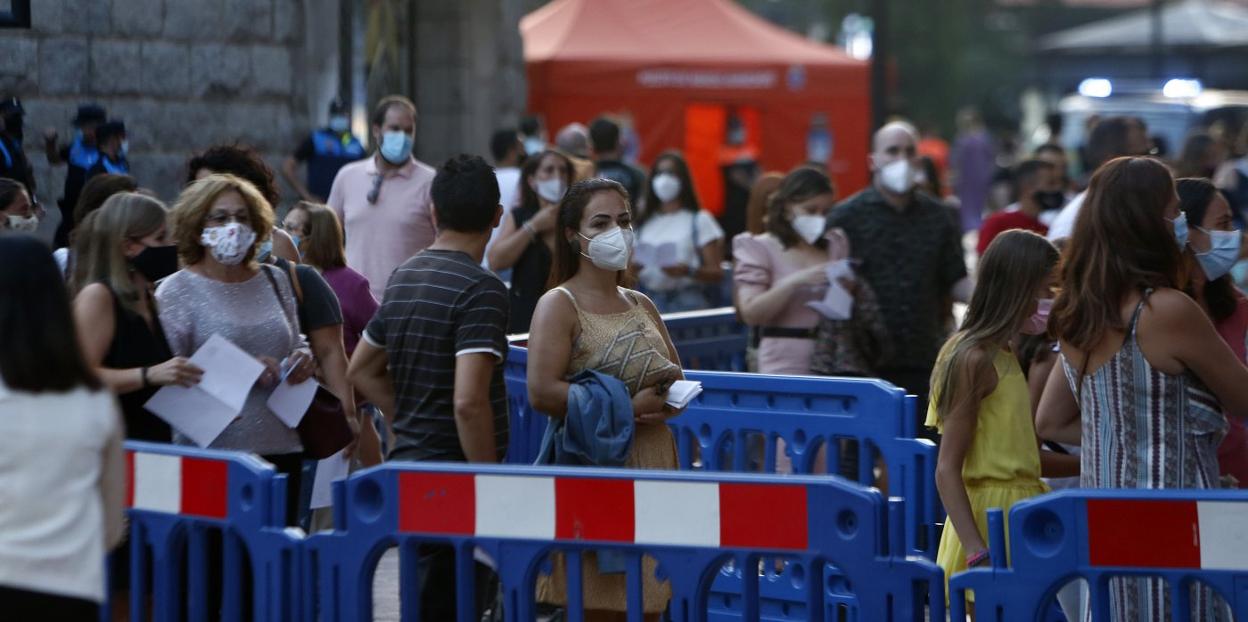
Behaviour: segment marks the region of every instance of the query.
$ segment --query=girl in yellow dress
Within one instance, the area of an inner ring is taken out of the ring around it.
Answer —
[[[977,285],[960,331],[951,336],[940,352],[931,380],[931,393],[926,424],[942,433],[935,477],[938,491],[948,514],[936,558],[947,578],[972,566],[987,565],[986,510],[997,506],[1008,512],[1013,503],[1048,491],[1041,481],[1041,456],[1032,416],[1028,387],[1012,345],[1018,335],[1044,333],[1057,275],[1058,251],[1040,235],[1015,229],[997,236],[979,261]]]

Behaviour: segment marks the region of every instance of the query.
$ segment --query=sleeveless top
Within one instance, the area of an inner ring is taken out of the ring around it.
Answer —
[[[1146,291],[1132,316],[1128,332],[1120,351],[1093,373],[1083,377],[1064,355],[1060,358],[1067,380],[1078,399],[1082,417],[1081,486],[1087,488],[1126,488],[1149,489],[1178,488],[1202,489],[1217,488],[1219,481],[1217,449],[1228,427],[1217,400],[1190,371],[1179,375],[1167,374],[1151,366],[1140,349],[1137,334],[1138,319],[1152,289]],[[1116,578],[1110,580],[1112,620],[1170,620],[1170,592],[1160,579]],[[1221,602],[1209,588],[1193,586],[1191,600],[1194,620],[1226,620]]]
[[[576,309],[581,332],[574,343],[567,373],[569,379],[587,368],[618,378],[628,387],[631,396],[644,388],[671,381],[678,377],[680,369],[678,364],[670,360],[666,343],[653,318],[642,305],[636,292],[622,288],[619,289],[632,304],[630,309],[619,313],[597,314],[583,311],[570,291],[562,286],[555,288],[567,296]]]
[[[994,391],[980,402],[973,440],[965,456],[962,471],[962,478],[969,487],[978,484],[1022,483],[1038,486],[1041,472],[1028,387],[1017,358],[1012,352],[1001,350],[995,354],[993,364],[998,380]],[[937,406],[939,391],[934,387],[929,402],[925,425],[943,433],[943,421],[938,417]]]
[[[112,294],[115,322],[114,335],[101,366],[113,369],[125,369],[154,366],[173,358],[155,307],[155,303],[149,299],[152,303],[153,320],[150,325],[140,314],[123,306],[118,295],[107,283],[103,283]],[[172,436],[169,424],[146,410],[143,406],[160,387],[152,386],[117,396],[125,421],[126,439],[170,443]]]
[[[529,333],[532,316],[538,300],[545,293],[552,263],[552,252],[538,235],[530,242],[514,265],[509,293],[509,307],[508,334]],[[537,210],[533,208],[520,207],[511,212],[517,229],[534,216]]]

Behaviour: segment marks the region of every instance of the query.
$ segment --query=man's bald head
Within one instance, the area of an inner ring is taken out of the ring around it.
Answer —
[[[883,126],[874,134],[873,141],[873,153],[880,154],[883,143],[894,143],[898,141],[903,141],[908,137],[910,144],[917,144],[919,137],[918,133],[914,126],[907,122],[903,121],[893,121]]]

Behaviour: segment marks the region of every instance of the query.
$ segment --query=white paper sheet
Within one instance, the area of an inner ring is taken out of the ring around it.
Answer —
[[[655,260],[655,256],[656,246],[645,243],[639,243],[636,247],[633,253],[632,262],[644,266],[652,265]]]
[[[671,242],[667,242],[656,246],[654,262],[661,267],[671,267],[679,265],[682,263],[679,259],[678,249],[675,243]]]
[[[678,380],[669,387],[667,395],[666,403],[673,408],[680,409],[685,407],[702,392],[702,387],[700,381]]]
[[[205,371],[197,387],[233,409],[235,413],[240,412],[252,387],[265,369],[262,363],[220,335],[213,335],[192,356],[189,361]]]
[[[166,386],[156,392],[144,406],[201,447],[207,447],[241,412],[251,388],[264,370],[264,365],[220,335],[213,335],[188,359],[204,371],[199,384],[192,387]]]
[[[314,477],[310,508],[314,509],[332,506],[332,482],[346,478],[349,473],[349,459],[345,454],[345,448],[327,458],[318,461]]]
[[[840,284],[840,279],[847,278],[851,280],[855,278],[847,260],[843,259],[830,262],[827,268],[827,273],[829,284],[825,297],[821,300],[807,303],[807,306],[815,310],[825,317],[832,320],[846,320],[852,317],[854,297]]]
[[[178,431],[188,437],[200,447],[208,447],[238,415],[240,409],[234,409],[196,387],[166,386],[157,391],[144,406]]]
[[[283,379],[271,394],[266,403],[276,416],[284,422],[287,427],[293,428],[297,427],[308,409],[316,393],[318,383],[315,378],[310,378],[301,383],[292,386]]]

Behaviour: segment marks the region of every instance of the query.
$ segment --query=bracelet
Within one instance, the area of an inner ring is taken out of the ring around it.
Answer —
[[[990,556],[989,551],[985,549],[971,555],[967,556],[966,561],[968,569],[969,568],[978,566],[990,560]]]
[[[530,233],[533,238],[538,238],[539,234],[535,228],[531,224],[531,223],[527,221],[521,225],[523,229]]]
[[[148,378],[148,367],[140,367],[141,380],[143,388],[149,388],[150,384]]]

